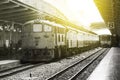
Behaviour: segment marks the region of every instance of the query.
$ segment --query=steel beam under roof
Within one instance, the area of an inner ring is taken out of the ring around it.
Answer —
[[[23,23],[21,24],[25,23],[25,22],[30,20],[39,18],[39,16],[45,16],[43,17],[48,16],[49,16],[53,17],[57,19],[60,19],[58,18],[53,15],[51,15],[43,11],[41,11],[35,8],[21,2],[17,0],[0,0],[0,20],[5,21],[3,20],[8,21],[20,23]]]
[[[0,0],[0,5],[7,3],[9,3],[9,0]]]
[[[31,15],[36,14],[36,12],[34,11],[26,11],[24,12],[20,13],[22,12],[15,14],[17,13],[11,13],[10,15],[6,15],[4,14],[0,16],[1,19],[12,18],[10,17],[15,18],[17,15],[18,17]]]
[[[0,15],[3,14],[5,15],[11,13],[20,12],[28,10],[28,8],[22,8],[18,7],[20,8],[15,8],[11,10],[12,9],[4,10],[5,11],[1,10],[2,14],[1,12]],[[2,11],[3,11],[3,12],[2,13]]]

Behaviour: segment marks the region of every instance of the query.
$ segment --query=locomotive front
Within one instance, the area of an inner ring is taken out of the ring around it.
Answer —
[[[22,60],[27,61],[36,61],[34,62],[39,61],[49,61],[49,60],[54,58],[54,46],[55,48],[54,42],[55,44],[54,37],[54,27],[44,22],[36,22],[32,21],[34,22],[29,22],[25,24],[23,28],[22,41],[23,41],[22,44],[23,42],[22,46],[24,55]]]

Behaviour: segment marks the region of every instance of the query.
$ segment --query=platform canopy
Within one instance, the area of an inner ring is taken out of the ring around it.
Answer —
[[[113,35],[114,34],[120,36],[120,0],[94,0],[94,1],[100,12],[103,18],[106,23],[106,24],[111,31]]]
[[[42,18],[50,20],[53,20],[57,22],[63,21],[61,19],[53,15],[46,13],[48,12],[40,11],[40,10],[28,5],[17,0],[0,0],[0,21],[9,21],[23,24],[24,22],[35,19]]]
[[[18,0],[0,0],[0,22],[2,21],[6,21],[4,22],[8,21],[16,23],[23,24],[28,21],[36,19],[43,19],[55,22],[60,24],[69,26],[78,28],[79,29],[84,31],[94,33],[85,29],[81,26],[76,25],[71,22],[68,21],[67,18],[56,9],[54,9],[53,6],[51,6],[48,4],[43,2],[44,9],[41,10],[33,7],[22,2]],[[50,13],[52,12],[55,14]],[[49,7],[53,7],[51,8]]]

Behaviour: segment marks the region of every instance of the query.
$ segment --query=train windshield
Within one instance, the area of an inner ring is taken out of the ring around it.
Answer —
[[[44,25],[44,31],[47,32],[51,32],[52,31],[52,27],[48,25]]]
[[[42,30],[42,25],[40,24],[34,24],[33,27],[33,32],[41,32]]]

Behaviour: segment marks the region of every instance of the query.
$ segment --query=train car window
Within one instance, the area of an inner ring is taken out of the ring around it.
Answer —
[[[58,35],[58,42],[60,42],[60,35]]]
[[[62,43],[64,40],[64,36],[62,34]]]
[[[42,30],[42,25],[40,24],[34,24],[33,27],[33,32],[41,32]]]
[[[72,45],[72,39],[71,41],[71,47]]]
[[[51,32],[52,31],[52,27],[48,25],[45,25],[44,27],[44,31],[47,32]]]

